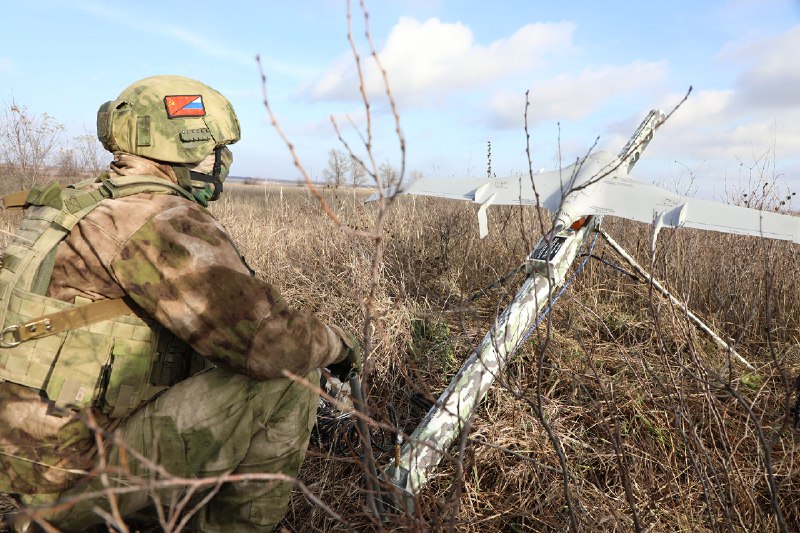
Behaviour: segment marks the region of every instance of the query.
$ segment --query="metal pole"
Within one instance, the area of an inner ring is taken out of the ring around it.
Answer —
[[[600,233],[612,248],[624,259],[659,292],[670,300],[672,304],[676,306],[700,329],[704,332],[719,346],[725,350],[745,365],[749,370],[755,370],[755,367],[739,354],[726,342],[708,327],[705,323],[689,310],[687,306],[676,298],[665,288],[630,255],[609,235],[601,228]]]

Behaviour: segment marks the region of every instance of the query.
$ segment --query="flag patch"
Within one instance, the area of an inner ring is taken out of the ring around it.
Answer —
[[[185,117],[196,117],[205,116],[205,110],[201,95],[171,95],[165,97],[164,100],[168,116],[168,118]]]

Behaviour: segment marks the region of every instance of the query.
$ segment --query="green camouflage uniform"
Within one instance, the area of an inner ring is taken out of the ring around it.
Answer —
[[[126,198],[104,201],[73,230],[59,247],[48,295],[71,302],[77,295],[95,299],[128,295],[146,312],[219,367],[188,378],[118,424],[125,442],[147,457],[156,457],[171,473],[184,477],[201,477],[229,472],[280,472],[295,477],[301,463],[315,417],[316,395],[280,376],[283,369],[314,380],[315,369],[338,359],[343,345],[336,334],[310,313],[289,308],[275,288],[250,275],[224,229],[202,207],[176,196],[141,194]],[[47,403],[27,388],[4,382],[0,387],[0,441],[5,452],[24,459],[0,454],[0,491],[25,494],[59,492],[79,476],[62,470],[90,469],[96,459],[93,438],[81,420],[47,415]],[[288,500],[289,484],[226,485],[199,516],[204,531],[214,531],[217,520],[225,524],[274,524],[281,518]],[[100,519],[90,510],[94,502],[54,519],[57,526],[76,530]],[[147,503],[143,494],[122,499],[127,512]],[[96,482],[66,490],[64,496],[99,487]],[[118,422],[101,419],[102,426],[115,427]],[[119,459],[116,451],[109,458],[112,464]],[[144,467],[134,465],[134,474]]]
[[[143,193],[121,198],[104,200],[75,226],[58,248],[47,296],[71,302],[81,298],[99,300],[126,296],[151,317],[216,366],[183,380],[123,419],[110,419],[95,409],[93,413],[102,429],[117,432],[129,448],[155,460],[174,476],[198,478],[229,473],[280,473],[295,477],[302,462],[316,413],[317,393],[282,376],[284,369],[318,383],[317,369],[340,359],[345,349],[339,335],[308,312],[290,308],[275,288],[251,275],[225,230],[203,207],[180,196]],[[95,439],[78,413],[58,417],[40,392],[9,382],[0,382],[0,491],[19,495],[25,504],[50,503],[102,488],[99,478],[85,475],[98,461]],[[292,485],[285,482],[226,483],[194,519],[199,531],[269,531],[284,514]],[[81,530],[102,520],[91,508],[108,508],[107,501],[89,500],[52,515],[52,523],[65,530]],[[134,475],[150,476],[147,467],[113,446],[108,457],[109,466],[125,466]],[[147,506],[149,495],[141,491],[118,497],[123,516]],[[166,504],[170,495],[160,494]]]

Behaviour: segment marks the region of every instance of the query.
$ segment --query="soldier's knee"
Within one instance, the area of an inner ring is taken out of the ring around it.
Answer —
[[[257,384],[258,391],[253,400],[266,407],[266,413],[265,421],[279,422],[288,418],[300,421],[298,429],[302,428],[308,421],[308,417],[314,417],[318,401],[319,377],[319,370],[313,370],[306,375],[302,381],[286,378],[262,382]]]

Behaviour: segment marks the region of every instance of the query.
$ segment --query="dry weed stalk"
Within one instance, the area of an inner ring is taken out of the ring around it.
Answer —
[[[153,502],[159,526],[166,532],[177,533],[185,529],[194,515],[204,507],[226,483],[261,482],[284,482],[293,484],[316,506],[344,525],[349,524],[342,516],[334,511],[296,478],[278,473],[232,473],[204,478],[189,478],[173,475],[160,464],[157,457],[146,457],[127,444],[117,432],[108,433],[96,423],[91,411],[85,411],[84,421],[94,436],[99,461],[87,478],[100,479],[102,489],[83,492],[73,497],[65,498],[54,504],[41,507],[29,507],[19,510],[17,514],[34,522],[46,531],[55,532],[60,531],[48,521],[50,516],[65,511],[82,502],[94,502],[93,511],[104,520],[106,525],[124,533],[128,533],[130,529],[121,513],[118,496],[145,492]],[[119,455],[119,466],[110,466],[107,461],[108,451],[113,447]],[[169,495],[168,516],[164,511],[164,495]],[[109,512],[99,506],[103,501],[108,505]],[[132,468],[131,459],[135,460],[138,464],[136,469]]]
[[[542,383],[544,368],[544,357],[551,338],[551,321],[546,319],[546,332],[543,342],[540,338],[539,355],[536,362],[536,376],[535,403],[529,400],[519,392],[513,392],[517,398],[526,400],[531,406],[544,429],[557,454],[563,479],[562,489],[564,494],[565,502],[569,515],[569,526],[572,531],[580,531],[580,523],[575,512],[569,481],[569,471],[567,465],[567,459],[562,446],[561,441],[548,420],[542,405]],[[528,128],[529,94],[526,90],[525,97],[524,130],[526,138],[526,152],[529,176],[536,200],[535,208],[538,218],[539,228],[542,234],[547,239],[548,253],[552,243],[553,232],[552,227],[547,229],[542,213],[539,194],[536,189],[532,166],[532,159],[530,149],[530,136]],[[548,293],[549,305],[552,305],[553,290],[552,279],[547,279],[550,286]],[[577,175],[577,169],[574,175]]]
[[[257,56],[262,83],[263,103],[272,124],[286,145],[308,188],[318,201],[321,208],[336,228],[354,236],[368,238],[373,242],[373,248],[369,282],[366,297],[360,302],[365,314],[361,330],[364,366],[361,375],[361,389],[360,396],[364,398],[364,405],[355,407],[369,413],[369,397],[372,366],[374,322],[380,317],[376,311],[375,300],[380,281],[384,249],[384,222],[386,214],[394,198],[388,197],[383,192],[386,185],[382,171],[374,155],[372,115],[372,110],[365,83],[361,57],[353,35],[351,4],[347,1],[348,37],[359,81],[359,90],[366,117],[366,135],[359,132],[353,124],[362,142],[366,157],[359,156],[345,140],[334,116],[330,118],[339,139],[347,151],[350,158],[363,168],[372,179],[379,192],[377,210],[372,231],[358,231],[346,225],[332,208],[313,182],[290,141],[283,131],[268,101],[266,79],[260,60]],[[364,33],[370,53],[381,75],[387,100],[393,115],[396,135],[398,139],[401,164],[399,176],[393,186],[400,188],[405,174],[405,140],[400,124],[399,114],[386,71],[382,65],[370,33],[369,15],[365,2],[359,2],[364,21]],[[382,530],[380,515],[382,504],[374,494],[379,494],[377,473],[369,437],[362,434],[361,438],[364,448],[364,474],[367,480],[367,502],[376,517],[375,525]]]

